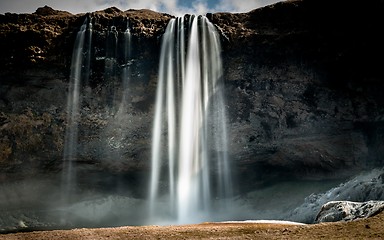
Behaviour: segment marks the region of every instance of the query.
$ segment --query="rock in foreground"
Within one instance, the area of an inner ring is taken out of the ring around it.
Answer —
[[[47,239],[52,240],[57,239],[64,240],[69,239],[73,240],[80,239],[82,240],[87,239],[99,240],[106,239],[317,239],[321,238],[326,239],[363,239],[378,238],[384,235],[384,229],[381,224],[384,220],[384,214],[382,213],[373,217],[356,221],[348,222],[328,223],[300,226],[279,224],[235,223],[207,223],[194,225],[174,226],[152,226],[87,229],[86,228],[69,230],[39,231],[35,232],[5,234],[0,236],[3,240],[20,239],[38,239],[43,240]]]
[[[362,202],[340,201],[332,201],[323,205],[319,213],[316,218],[316,223],[325,222],[346,221],[350,221],[362,218],[365,218],[373,216],[383,211],[384,209],[384,201],[374,201]]]

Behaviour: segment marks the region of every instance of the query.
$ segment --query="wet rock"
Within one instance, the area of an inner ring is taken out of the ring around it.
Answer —
[[[367,218],[376,215],[384,210],[384,201],[375,201],[361,202],[339,201],[332,201],[323,205],[315,220],[316,223],[327,222],[347,221],[351,221],[363,218]]]
[[[352,202],[359,202],[359,204],[352,203],[346,206],[356,206],[356,209],[365,207],[372,210],[366,211],[360,211],[363,217],[364,213],[371,214],[369,211],[374,211],[384,202],[384,186],[382,180],[383,169],[373,169],[372,171],[364,172],[341,184],[323,193],[313,194],[310,195],[304,199],[304,203],[297,207],[289,213],[284,216],[284,219],[307,223],[312,223],[319,222],[321,217],[322,221],[337,221],[358,218],[359,214],[356,210],[346,210],[342,204]],[[372,201],[379,204],[377,205],[373,205],[369,202]],[[360,204],[365,202],[370,203],[363,205]],[[320,214],[322,208],[326,209]],[[330,201],[332,204],[328,205],[326,204]],[[337,204],[341,202],[340,206]]]

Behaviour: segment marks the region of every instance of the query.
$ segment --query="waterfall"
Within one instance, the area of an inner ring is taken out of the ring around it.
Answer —
[[[117,164],[123,160],[124,158],[122,153],[127,146],[127,139],[129,138],[127,128],[129,122],[130,114],[129,110],[130,92],[129,85],[131,78],[132,51],[131,46],[131,33],[129,24],[129,20],[127,17],[125,30],[121,32],[117,31],[116,26],[111,26],[111,28],[108,32],[107,39],[105,63],[105,71],[104,75],[106,88],[106,110],[109,114],[110,118],[107,125],[104,136],[107,140],[107,144],[105,146],[105,158],[113,161],[113,164]]]
[[[111,27],[107,34],[106,45],[105,67],[104,72],[104,78],[106,81],[106,100],[107,106],[113,110],[115,110],[116,99],[117,97],[115,91],[116,87],[118,83],[118,77],[117,73],[118,67],[117,57],[118,43],[118,33],[115,25]]]
[[[221,62],[219,37],[214,26],[203,16],[185,16],[170,20],[163,36],[161,50],[153,130],[151,165],[151,176],[149,189],[149,207],[150,221],[156,221],[167,216],[178,223],[191,223],[214,218],[215,212],[225,205],[217,204],[222,203],[231,196],[231,180],[227,152],[227,139],[226,118],[223,93],[222,66]]]
[[[90,75],[91,57],[95,57],[91,54],[92,28],[91,20],[87,18],[82,25],[76,36],[73,51],[67,103],[67,123],[63,159],[61,207],[69,207],[81,198],[81,193],[77,187],[81,172],[85,168],[77,164],[78,159],[82,154],[95,151],[79,140],[80,135],[79,132],[81,121],[87,118],[87,116],[82,116],[81,108],[86,106],[85,110],[94,107],[93,102],[95,98],[99,98],[106,106],[105,111],[108,115],[108,121],[103,130],[97,132],[98,136],[92,136],[93,133],[88,131],[86,123],[81,130],[81,136],[85,139],[90,139],[89,135],[95,139],[99,138],[101,143],[99,146],[100,153],[98,157],[105,162],[111,160],[109,163],[118,166],[124,158],[123,151],[127,146],[128,132],[126,131],[129,117],[129,83],[131,76],[131,66],[132,62],[131,49],[131,35],[128,18],[127,17],[126,28],[123,27],[123,32],[119,32],[116,26],[111,26],[106,33],[105,55],[99,59],[104,61],[104,73],[103,92],[98,92],[99,96],[92,92],[91,86],[89,82]],[[119,178],[116,178],[115,187],[118,189],[127,188],[121,183]],[[68,212],[68,215],[61,215],[63,224],[68,223],[71,217]],[[96,37],[100,36],[98,31]]]
[[[123,93],[122,100],[122,105],[123,109],[126,104],[128,96],[128,88],[129,80],[131,73],[130,67],[131,63],[130,61],[131,59],[131,36],[129,23],[129,19],[127,19],[127,24],[125,32],[123,34],[123,61],[122,68],[123,66],[122,73],[122,89]]]
[[[131,66],[132,62],[131,51],[131,35],[129,23],[129,19],[127,17],[125,32],[118,32],[116,26],[111,26],[107,34],[106,45],[104,77],[106,86],[106,104],[113,115],[126,110],[127,105],[129,88],[128,87],[131,76]]]
[[[88,81],[90,69],[90,56],[92,33],[92,22],[87,17],[77,34],[74,46],[72,57],[70,78],[67,103],[67,124],[65,136],[64,151],[63,157],[62,204],[67,204],[73,196],[75,184],[76,173],[75,164],[77,160],[78,150],[78,130],[80,119],[80,108],[82,99],[81,92],[82,85],[88,84]]]

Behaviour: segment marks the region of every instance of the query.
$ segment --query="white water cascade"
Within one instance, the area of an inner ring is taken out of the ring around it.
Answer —
[[[130,105],[132,90],[128,87],[132,78],[132,73],[131,69],[132,61],[132,39],[128,17],[126,20],[126,28],[120,32],[117,31],[116,26],[112,26],[110,31],[108,31],[107,40],[105,63],[106,100],[107,112],[109,112],[110,117],[103,136],[107,141],[104,152],[104,160],[109,160],[111,165],[117,166],[123,162],[124,158],[123,154],[131,143],[128,129],[131,115],[130,110]],[[127,188],[123,184],[117,183],[121,189]]]
[[[119,111],[126,111],[129,94],[129,81],[131,77],[131,66],[132,62],[131,53],[131,35],[128,17],[126,20],[126,27],[124,32],[118,32],[116,26],[111,26],[111,27],[107,34],[106,54],[105,59],[104,78],[107,82],[106,87],[106,102],[111,111],[111,113],[115,115]]]
[[[123,61],[122,68],[123,66],[122,73],[122,77],[121,75],[122,81],[122,91],[123,89],[122,102],[121,107],[124,109],[128,100],[128,91],[129,81],[131,74],[131,35],[129,23],[129,19],[127,19],[127,25],[126,29],[123,34]]]
[[[170,20],[162,41],[153,131],[150,186],[149,197],[149,221],[156,223],[164,220],[181,224],[216,219],[216,213],[223,210],[226,201],[232,194],[230,170],[227,153],[227,138],[226,117],[223,93],[222,66],[221,62],[219,37],[213,24],[204,16],[188,15]]]
[[[73,196],[75,190],[76,174],[76,170],[75,166],[78,154],[78,129],[80,121],[80,108],[82,100],[81,90],[84,85],[88,84],[88,81],[90,69],[90,56],[92,33],[92,22],[87,17],[77,34],[73,51],[69,86],[67,104],[67,124],[65,138],[63,159],[62,190],[62,204],[68,204]]]
[[[115,90],[120,81],[119,77],[117,73],[118,69],[118,36],[119,34],[115,26],[111,26],[109,31],[107,32],[106,45],[104,73],[104,79],[107,80],[106,91],[106,101],[108,108],[113,109],[113,113],[117,100],[117,95]]]

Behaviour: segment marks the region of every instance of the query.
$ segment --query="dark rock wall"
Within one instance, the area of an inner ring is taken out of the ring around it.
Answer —
[[[135,179],[142,171],[147,172],[150,149],[153,108],[156,87],[159,53],[161,37],[170,18],[167,14],[156,13],[148,10],[130,10],[123,12],[115,8],[93,13],[74,15],[44,7],[33,14],[10,14],[0,15],[1,29],[1,43],[0,72],[1,81],[0,90],[0,156],[1,176],[5,179],[23,179],[41,174],[57,175],[62,169],[65,130],[68,123],[66,113],[72,53],[77,33],[86,18],[91,19],[93,26],[89,82],[83,82],[81,92],[81,119],[77,149],[79,153],[79,170],[88,174],[79,174],[88,185],[87,179],[98,179],[103,175],[102,185],[109,185],[108,172],[119,178]],[[124,110],[120,110],[122,91],[121,81],[122,67],[122,36],[127,27],[127,18],[129,18],[132,45],[129,78],[128,104],[123,106]],[[113,71],[106,73],[106,57],[108,50],[108,36],[112,26],[116,27],[118,38],[117,54],[112,67]]]
[[[253,179],[253,183],[282,178],[317,179],[342,177],[351,174],[356,170],[374,166],[382,166],[382,139],[383,100],[381,92],[384,74],[381,69],[379,60],[384,52],[381,37],[383,1],[374,1],[369,5],[361,5],[354,1],[309,1],[282,2],[243,14],[233,14],[225,13],[215,14],[210,18],[227,37],[223,44],[223,52],[225,76],[227,82],[232,139],[231,143],[233,158],[246,175]]]
[[[363,169],[382,166],[384,124],[382,91],[384,74],[381,67],[384,53],[382,32],[383,26],[383,1],[375,0],[362,6],[356,1],[338,1],[302,0],[282,2],[246,13],[217,13],[207,15],[222,34],[222,52],[230,137],[230,155],[239,183],[239,191],[246,191],[269,182],[285,179],[324,179],[348,177]],[[0,179],[21,178],[38,174],[54,174],[60,172],[66,123],[66,106],[72,50],[77,32],[86,17],[91,17],[93,25],[92,54],[90,81],[83,88],[79,149],[82,169],[92,176],[108,172],[134,182],[147,173],[150,156],[151,133],[161,37],[171,16],[144,10],[130,10],[123,12],[115,8],[93,13],[74,15],[44,7],[32,14],[10,14],[0,15],[0,115]],[[115,26],[120,36],[125,30],[128,17],[132,34],[132,58],[128,105],[124,106],[124,111],[118,111],[122,85],[118,81],[122,66],[117,63],[113,77],[105,77],[106,42],[111,25]],[[111,90],[114,95],[111,101]]]

